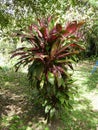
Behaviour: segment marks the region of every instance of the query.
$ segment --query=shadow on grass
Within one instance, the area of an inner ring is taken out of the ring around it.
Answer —
[[[36,99],[35,101],[34,96],[31,101],[30,90],[31,92],[27,78],[27,75],[24,73],[19,73],[21,72],[14,73],[16,72],[9,70],[10,71],[6,71],[0,70],[0,129],[5,130],[17,130],[15,129],[22,130],[26,130],[27,126],[28,128],[28,123],[33,121],[32,125],[33,123],[38,123],[39,119],[42,119],[43,117],[43,110],[39,103],[37,106],[36,104],[35,106]]]
[[[12,71],[4,71],[0,70],[0,115],[0,129],[3,130],[37,130],[37,128],[40,130],[96,130],[96,126],[98,123],[98,113],[97,111],[93,111],[91,105],[91,101],[83,97],[80,98],[74,102],[73,109],[68,113],[64,110],[61,115],[61,119],[54,120],[51,124],[52,125],[46,125],[43,120],[43,116],[44,116],[42,107],[39,105],[41,104],[35,105],[36,99],[34,95],[30,96],[30,91],[28,82],[26,74],[18,72],[16,73]],[[77,84],[79,84],[80,90],[82,87],[82,89],[86,87],[88,91],[95,89],[96,87],[98,75],[97,76],[97,71],[92,75],[90,75],[91,67],[90,65],[89,67],[84,65],[77,69],[75,75],[77,80],[78,80]]]
[[[85,98],[86,99],[82,98],[84,99],[80,99],[77,101],[75,101],[75,103],[73,107],[74,109],[69,113],[63,113],[62,115],[62,119],[64,123],[65,121],[65,126],[64,130],[96,130],[96,128],[98,125],[98,111],[94,111],[92,110],[92,106],[90,104],[90,100],[89,100]]]

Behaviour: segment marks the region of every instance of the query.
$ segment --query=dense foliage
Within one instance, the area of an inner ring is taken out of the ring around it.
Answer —
[[[26,29],[21,31],[14,35],[22,36],[21,37],[21,42],[26,41],[32,45],[29,47],[23,47],[19,48],[12,52],[12,58],[17,56],[19,57],[19,61],[15,66],[17,71],[21,65],[26,66],[24,65],[28,65],[28,78],[31,84],[32,88],[32,89],[36,88],[38,93],[37,96],[36,100],[44,107],[45,111],[45,116],[48,121],[50,120],[50,116],[54,114],[57,110],[61,110],[63,108],[67,108],[71,105],[69,102],[70,94],[71,96],[73,92],[71,89],[70,85],[72,82],[70,75],[68,72],[68,68],[69,66],[72,70],[73,69],[72,65],[74,58],[74,56],[80,52],[81,50],[85,50],[78,44],[78,39],[79,39],[81,35],[78,35],[78,31],[81,26],[84,22],[78,22],[74,21],[70,23],[63,27],[60,23],[55,23],[51,16],[46,19],[44,18],[42,19],[38,19],[38,25],[36,24],[32,24]]]
[[[98,47],[97,38],[98,37],[97,33],[97,29],[98,23],[97,24],[98,15],[97,11],[98,5],[96,0],[82,0],[84,1],[76,0],[68,0],[70,1],[64,0],[46,0],[48,1],[42,0],[27,0],[8,0],[10,1],[4,0],[5,1],[0,1],[0,29],[4,29],[1,31],[0,32],[0,36],[5,39],[6,37],[8,41],[12,41],[8,43],[12,43],[12,44],[16,42],[16,38],[12,39],[11,38],[11,33],[13,30],[17,30],[22,29],[27,26],[31,24],[33,20],[35,23],[35,17],[37,17],[39,18],[43,16],[53,15],[58,16],[58,21],[61,23],[65,23],[65,19],[66,19],[66,23],[74,20],[78,21],[83,20],[87,21],[86,22],[84,30],[84,34],[86,35],[85,41],[87,48],[86,56],[87,55],[93,55],[91,54],[97,55],[98,51]],[[93,51],[92,49],[93,47]]]
[[[60,15],[58,16],[62,17],[62,15],[66,13],[67,10],[69,10],[69,8],[73,6],[73,8],[76,6],[81,7],[86,6],[88,8],[87,11],[90,7],[91,4],[91,7],[96,7],[97,9],[98,5],[97,7],[97,1],[93,0],[94,1],[90,0],[89,1],[87,0],[82,0],[84,1],[76,0],[68,0],[70,1],[64,0],[46,0],[48,1],[42,0],[5,0],[3,1],[4,0],[0,1],[0,26],[1,28],[4,27],[8,26],[9,27],[13,25],[14,27],[16,23],[17,26],[21,26],[21,24],[25,24],[30,23],[30,22],[33,17],[34,19],[36,15],[37,16],[39,17],[44,15],[45,16],[53,14]],[[90,6],[87,6],[88,5]]]

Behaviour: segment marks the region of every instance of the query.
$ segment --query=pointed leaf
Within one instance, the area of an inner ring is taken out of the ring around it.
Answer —
[[[29,59],[30,55],[24,55],[20,57],[19,60],[22,59],[24,59],[28,57]]]
[[[26,54],[26,52],[18,52],[14,54],[10,57],[12,58],[16,56],[18,56]]]
[[[53,86],[54,84],[55,78],[53,73],[49,72],[48,73],[48,78],[49,84],[50,82]]]
[[[66,28],[64,29],[67,31],[64,35],[64,36],[68,36],[68,34],[72,34],[76,32],[76,31],[86,22],[82,21],[78,23],[76,22],[78,21],[74,21],[72,22],[67,24]]]
[[[30,26],[30,30],[32,27],[32,31],[34,29],[38,34],[41,38],[42,36],[42,34],[39,29],[37,25],[33,24]]]
[[[41,19],[37,19],[39,23],[40,27],[47,27],[48,23],[47,19],[43,18]]]
[[[34,55],[34,59],[40,59],[44,64],[44,58],[48,57],[48,55],[43,55],[43,53],[37,53]]]
[[[47,42],[54,44],[52,43],[54,42],[59,38],[60,34],[54,34],[56,33],[52,34],[51,34],[47,40]]]
[[[50,15],[47,19],[48,23],[52,20],[53,17],[51,16]]]
[[[61,75],[63,73],[64,75],[65,72],[64,68],[60,66],[56,66],[57,70],[60,71]]]
[[[79,45],[75,43],[69,45],[72,47],[75,47],[81,49],[82,50],[86,50],[84,48]]]
[[[28,73],[30,77],[31,74],[32,76],[32,78],[37,78],[39,81],[41,79],[44,69],[44,68],[43,64],[39,62],[38,64],[38,62],[34,62],[29,68],[28,72],[30,73]]]
[[[50,54],[51,55],[51,59],[53,59],[54,58],[57,51],[59,47],[59,43],[60,45],[59,41],[57,42],[55,42],[52,47]]]
[[[19,47],[21,48],[17,48],[16,50],[9,52],[11,53],[15,53],[17,51],[21,51],[25,49],[27,47]]]
[[[71,63],[69,63],[68,65],[73,71],[74,69]]]
[[[60,72],[59,74],[59,70],[56,77],[58,84],[59,88],[61,85],[64,85],[64,81],[61,74]]]
[[[49,34],[48,29],[47,27],[42,27],[44,28],[40,28],[42,29],[40,30],[43,35],[44,39],[48,40],[47,39]]]
[[[65,46],[59,49],[57,53],[57,55],[63,52],[68,49],[70,45],[66,45],[68,46]]]
[[[57,55],[64,52],[65,51],[71,47],[73,48],[77,48],[82,50],[86,50],[84,48],[79,45],[75,43],[71,43],[73,44],[70,44],[66,46],[65,46],[60,49],[59,50],[57,53]]]
[[[57,60],[56,63],[60,63],[63,64],[64,63],[65,64],[74,63],[76,62],[70,59],[66,60],[68,59],[60,59],[62,60]]]
[[[57,32],[61,32],[62,31],[62,27],[61,24],[56,24],[56,30]]]
[[[52,35],[52,34],[56,34],[57,33],[56,26],[53,26],[55,27],[51,30],[49,34]]]
[[[75,51],[73,52],[66,53],[62,54],[59,54],[57,58],[59,59],[60,58],[66,58],[64,57],[76,54],[79,54],[79,51]]]
[[[74,33],[77,29],[77,21],[73,21],[73,22],[68,24],[66,28],[67,32],[70,33]]]

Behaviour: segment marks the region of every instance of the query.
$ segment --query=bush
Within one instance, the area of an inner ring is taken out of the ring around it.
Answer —
[[[68,67],[73,68],[72,64],[75,58],[73,57],[75,56],[81,52],[81,50],[85,50],[78,44],[77,45],[79,37],[76,37],[77,32],[78,30],[84,22],[81,22],[77,23],[76,21],[69,23],[64,27],[60,24],[53,21],[52,17],[48,17],[47,19],[43,19],[39,20],[38,18],[39,25],[34,24],[30,25],[28,29],[21,32],[17,35],[21,36],[21,42],[26,41],[31,44],[31,47],[23,47],[19,48],[12,52],[12,58],[18,56],[19,56],[19,61],[15,66],[17,71],[21,65],[26,66],[24,65],[28,65],[28,78],[31,84],[32,88],[37,90],[37,96],[36,100],[44,107],[45,113],[45,117],[49,123],[51,117],[57,112],[55,111],[60,111],[64,108],[69,109],[70,105],[69,100],[75,90],[69,85],[72,84],[72,80],[70,75],[68,71]]]

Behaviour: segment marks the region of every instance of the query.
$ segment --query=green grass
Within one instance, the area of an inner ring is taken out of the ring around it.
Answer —
[[[5,70],[0,69],[0,106],[0,129],[3,130],[37,130],[39,127],[39,130],[96,130],[96,126],[98,126],[98,109],[94,109],[98,107],[96,103],[98,99],[98,68],[94,74],[91,74],[91,71],[94,64],[94,62],[91,62],[85,61],[78,64],[75,68],[74,74],[73,75],[73,79],[76,80],[73,85],[78,88],[77,89],[77,93],[74,98],[73,105],[73,109],[69,111],[69,113],[64,110],[62,114],[61,115],[61,119],[55,120],[50,124],[52,125],[46,125],[46,124],[43,119],[43,114],[40,106],[34,106],[34,102],[30,102],[35,100],[36,99],[31,100],[31,98],[30,94],[31,90],[28,83],[26,73],[18,72],[17,73],[12,70]],[[93,101],[93,100],[95,100],[95,105]],[[33,99],[34,95],[32,95]]]

